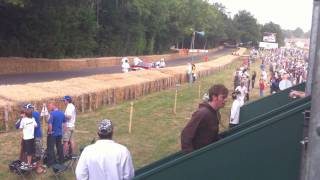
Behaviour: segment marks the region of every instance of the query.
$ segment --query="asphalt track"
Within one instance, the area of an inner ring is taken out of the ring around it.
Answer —
[[[69,71],[49,72],[33,73],[24,74],[4,75],[0,75],[0,85],[7,85],[20,84],[40,82],[45,82],[57,80],[62,80],[70,78],[81,77],[100,74],[104,74],[121,73],[121,66],[109,66],[111,67],[94,68],[77,70]],[[185,57],[174,59],[176,60],[167,61],[166,64],[167,67],[173,66],[184,65],[190,62],[196,63],[199,62],[203,62],[205,54],[201,54],[201,55]],[[210,59],[229,54],[234,50],[226,48],[226,49],[219,50],[214,52],[209,52],[208,55]]]

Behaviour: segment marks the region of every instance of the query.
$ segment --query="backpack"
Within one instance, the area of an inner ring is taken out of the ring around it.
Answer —
[[[20,171],[20,167],[22,166],[22,161],[18,160],[15,160],[13,161],[8,165],[11,172],[16,172]]]

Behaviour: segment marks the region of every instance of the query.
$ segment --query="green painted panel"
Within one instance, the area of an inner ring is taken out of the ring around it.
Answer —
[[[309,102],[311,98],[307,97],[302,99],[297,99],[297,101],[291,102],[279,108],[273,110],[262,115],[253,118],[252,120],[242,123],[238,126],[231,129],[220,134],[221,137],[226,137],[236,133],[256,124],[273,117],[287,110],[306,103],[307,102]],[[147,172],[159,166],[174,160],[183,156],[182,152],[180,151],[178,152],[173,154],[169,156],[154,162],[137,170],[135,173],[137,176]]]
[[[267,96],[256,101],[251,102],[241,107],[240,112],[240,118],[239,122],[242,123],[247,121],[255,117],[263,114],[289,103],[290,102],[295,101],[298,99],[293,99],[288,97],[290,91],[293,90],[300,90],[304,91],[305,87],[305,82],[301,84],[297,85],[287,89],[275,94],[268,96]]]
[[[300,154],[301,146],[299,142],[302,138],[303,116],[303,110],[310,107],[310,101],[300,106],[288,110],[279,115],[267,120],[254,125],[227,137],[213,144],[187,155],[178,158],[167,163],[154,168],[154,169],[138,176],[134,179],[150,179],[154,180],[173,179],[208,179],[231,180],[268,180],[273,179],[277,180],[288,179],[293,180],[298,179],[299,175]]]

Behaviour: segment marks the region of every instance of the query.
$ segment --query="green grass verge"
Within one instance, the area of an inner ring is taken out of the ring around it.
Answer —
[[[180,133],[182,129],[189,120],[193,111],[195,111],[200,101],[199,96],[199,86],[201,83],[201,97],[211,85],[219,83],[225,84],[228,89],[232,92],[233,86],[233,74],[236,68],[239,67],[242,61],[235,61],[234,63],[214,74],[199,80],[191,86],[184,84],[180,86],[178,90],[177,113],[173,113],[175,89],[171,89],[148,95],[140,98],[134,101],[134,106],[132,128],[131,134],[128,133],[130,102],[126,102],[118,105],[105,107],[100,108],[94,112],[78,114],[76,139],[79,148],[88,144],[93,138],[97,138],[97,123],[101,120],[105,118],[111,119],[115,125],[114,134],[114,140],[127,146],[131,153],[133,158],[135,169],[139,168],[150,163],[180,150]],[[20,146],[21,132],[11,132],[4,134],[0,134],[0,179],[20,179],[17,175],[9,172],[7,165],[11,160],[17,159]],[[222,120],[220,130],[223,131],[228,127],[228,121],[232,100],[229,95],[226,107],[221,110]],[[36,175],[36,179],[53,179],[52,172],[48,171],[45,175]],[[256,88],[251,91],[250,100],[258,99],[258,86],[256,81]],[[60,179],[73,179],[75,175],[70,171],[62,175]],[[250,73],[254,70],[258,71],[258,61],[251,66]]]

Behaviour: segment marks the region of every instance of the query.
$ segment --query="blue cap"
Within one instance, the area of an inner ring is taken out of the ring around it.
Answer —
[[[31,105],[33,104],[27,103],[29,104],[25,104],[24,107],[26,109],[30,109],[35,108]]]
[[[71,101],[72,100],[71,96],[64,96],[63,100]]]

